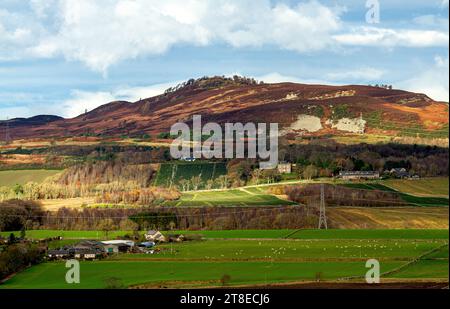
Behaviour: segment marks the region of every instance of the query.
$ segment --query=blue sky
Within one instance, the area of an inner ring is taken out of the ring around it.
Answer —
[[[448,13],[448,0],[416,1],[369,0],[368,5],[379,4],[379,23],[369,23],[366,19],[366,0],[303,1],[291,0],[173,0],[163,1],[141,0],[0,0],[0,119],[31,116],[38,114],[54,114],[71,117],[111,101],[120,99],[132,101],[158,94],[168,87],[190,78],[212,75],[244,75],[268,82],[291,81],[309,83],[342,84],[391,84],[397,88],[425,93],[434,99],[448,101],[449,44]]]

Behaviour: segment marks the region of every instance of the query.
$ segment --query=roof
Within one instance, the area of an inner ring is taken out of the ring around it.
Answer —
[[[48,250],[48,254],[53,255],[67,254],[71,254],[70,253],[68,250],[60,249],[50,249],[52,250]]]
[[[366,175],[375,175],[380,173],[376,171],[341,171],[340,170],[339,175],[343,176],[352,175],[357,175],[361,176]]]
[[[404,168],[393,168],[392,167],[391,172],[406,172],[406,169]]]
[[[102,241],[101,243],[105,245],[121,245],[134,246],[135,243],[133,241],[127,240],[109,240],[107,241]]]

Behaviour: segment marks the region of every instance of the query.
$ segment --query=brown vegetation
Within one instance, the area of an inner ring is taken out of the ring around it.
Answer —
[[[366,86],[333,86],[286,83],[272,84],[260,84],[251,79],[214,77],[191,80],[161,95],[136,102],[112,102],[73,119],[57,120],[43,125],[35,124],[25,130],[19,126],[11,129],[12,138],[25,138],[51,136],[57,137],[87,135],[109,136],[155,134],[169,131],[170,126],[177,122],[190,120],[193,114],[201,114],[205,121],[214,121],[219,123],[232,122],[277,122],[283,127],[287,127],[296,120],[299,114],[309,114],[311,105],[318,106],[324,115],[329,115],[332,108],[343,105],[347,108],[345,116],[359,117],[361,113],[370,118],[373,113],[380,113],[384,118],[379,120],[395,121],[399,128],[407,129],[419,126],[432,129],[448,124],[448,107],[446,103],[436,102],[424,95],[397,90]],[[340,133],[329,128],[317,134],[327,133]],[[385,133],[392,136],[398,135],[398,129]],[[440,111],[439,119],[432,115],[434,111]],[[371,126],[377,128],[379,124],[372,122]],[[335,94],[346,94],[345,96]]]

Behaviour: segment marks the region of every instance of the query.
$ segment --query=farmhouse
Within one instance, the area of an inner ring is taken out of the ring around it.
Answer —
[[[409,176],[409,175],[408,171],[404,168],[392,168],[389,172],[389,173],[397,178],[408,178]]]
[[[341,178],[345,180],[349,180],[366,179],[379,179],[380,177],[379,172],[375,171],[340,171],[339,174],[339,178]]]
[[[155,230],[149,230],[144,236],[147,241],[160,242],[166,242],[167,240],[165,236],[160,232]]]
[[[279,173],[284,174],[291,173],[292,169],[292,164],[288,162],[280,162],[279,164],[278,162],[277,168]]]

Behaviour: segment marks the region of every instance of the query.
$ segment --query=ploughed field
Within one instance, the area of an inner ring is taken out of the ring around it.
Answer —
[[[362,281],[366,272],[365,264],[367,259],[376,257],[380,262],[382,278],[409,280],[448,281],[448,230],[238,230],[234,231],[177,231],[177,232],[202,234],[205,238],[200,241],[164,244],[158,245],[161,251],[157,254],[121,254],[99,261],[81,261],[81,283],[68,285],[65,281],[65,262],[48,262],[29,268],[6,281],[0,288],[106,288],[111,281],[123,287],[141,286],[146,287],[181,287],[204,286],[276,284],[280,283],[322,280],[327,282],[352,277],[357,281]]]

